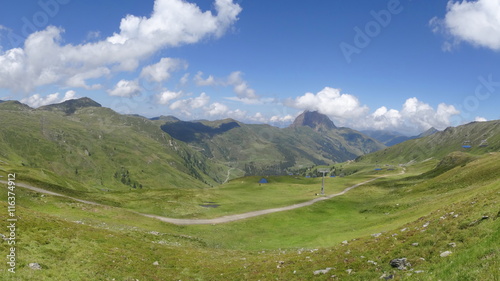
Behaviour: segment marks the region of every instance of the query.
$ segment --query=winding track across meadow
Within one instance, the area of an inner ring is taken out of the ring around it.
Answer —
[[[272,213],[291,210],[311,205],[317,202],[333,198],[334,197],[340,196],[355,188],[373,181],[380,178],[387,177],[385,176],[380,176],[375,178],[353,185],[343,190],[342,192],[322,197],[319,197],[312,200],[301,203],[283,207],[255,211],[239,214],[231,215],[210,219],[182,219],[170,218],[151,214],[135,213],[148,217],[160,220],[169,223],[179,225],[191,225],[214,224],[219,224],[231,222]],[[107,206],[94,202],[75,198],[50,191],[22,183],[15,182],[17,187],[21,187],[40,193],[67,198],[83,203],[88,204],[102,206]],[[0,180],[0,183],[6,184],[7,182]]]

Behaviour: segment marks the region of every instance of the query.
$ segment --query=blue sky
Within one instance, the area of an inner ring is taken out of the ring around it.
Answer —
[[[463,1],[371,0],[356,1],[232,0],[197,1],[167,0],[87,1],[65,0],[21,0],[3,3],[0,15],[0,99],[17,99],[35,107],[68,99],[87,96],[119,112],[139,114],[146,116],[173,115],[185,120],[234,118],[246,122],[285,126],[304,110],[317,110],[327,115],[338,125],[361,129],[383,129],[415,134],[434,126],[439,129],[474,121],[499,119],[500,89],[500,0]]]

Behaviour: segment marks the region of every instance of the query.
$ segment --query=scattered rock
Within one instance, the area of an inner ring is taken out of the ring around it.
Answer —
[[[419,243],[412,243],[411,245],[417,247],[415,246],[419,246]]]
[[[345,239],[342,243],[343,245],[347,245],[348,243],[347,239],[346,241]]]
[[[325,274],[329,272],[329,271],[333,269],[334,268],[330,268],[330,267],[325,269],[319,270],[317,270],[313,272],[315,274],[313,275]]]
[[[42,268],[40,264],[36,263],[29,263],[29,267],[34,270],[41,270]]]
[[[382,233],[378,233],[370,235],[375,238],[376,238],[382,235]]]
[[[430,222],[428,222],[424,224],[423,227],[426,228],[429,226]]]
[[[401,229],[401,232],[404,232],[408,230],[408,228],[405,228]]]
[[[388,275],[384,274],[380,277],[380,279],[391,280],[389,279],[394,279],[394,275],[390,274],[392,275]]]
[[[377,265],[377,262],[370,260],[366,262],[372,264],[374,265]]]
[[[346,272],[350,275],[351,274],[353,270],[351,269],[347,269]]]
[[[456,246],[456,243],[452,242],[447,245],[453,248],[457,247]]]
[[[277,267],[277,268],[281,268],[284,267],[285,262],[283,261],[279,261]]]
[[[440,257],[446,257],[452,254],[452,252],[450,251],[444,251],[446,252],[442,252],[440,255]]]
[[[486,215],[482,217],[482,221],[483,220],[489,219],[489,216],[486,216]]]
[[[157,235],[156,236],[160,235],[160,233],[156,231],[150,231],[149,233],[153,235]]]
[[[157,262],[156,260],[153,264],[153,265],[158,266],[159,264],[158,260]]]
[[[400,258],[398,259],[394,259],[390,261],[390,265],[394,268],[397,268],[401,270],[406,270],[408,266],[409,268],[411,265],[407,260],[406,258]]]
[[[416,274],[424,273],[424,271],[422,270],[418,270],[414,271]]]

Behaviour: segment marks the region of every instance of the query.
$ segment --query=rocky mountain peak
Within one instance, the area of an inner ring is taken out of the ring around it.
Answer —
[[[334,124],[329,118],[329,117],[316,111],[305,111],[298,116],[290,127],[294,127],[294,128],[303,126],[307,126],[312,128],[316,131],[330,130],[337,128]]]

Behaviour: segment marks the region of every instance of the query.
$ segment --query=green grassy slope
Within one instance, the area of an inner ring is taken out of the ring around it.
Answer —
[[[0,156],[1,164],[23,175],[25,180],[40,181],[86,192],[107,190],[118,191],[133,189],[159,189],[169,187],[203,187],[225,181],[228,168],[223,165],[213,163],[201,154],[191,149],[186,145],[175,140],[159,129],[155,123],[144,118],[120,115],[107,108],[95,107],[72,108],[70,114],[56,108],[51,110],[34,110],[13,102],[0,103],[0,118],[2,125],[0,132]]]
[[[495,121],[481,122],[474,122],[461,126],[448,128],[442,132],[438,132],[429,136],[404,142],[369,155],[363,156],[357,160],[374,163],[374,162],[397,164],[403,164],[412,161],[421,161],[432,157],[438,159],[440,159],[446,155],[454,151],[461,151],[476,154],[483,154],[488,152],[500,150],[500,120]],[[464,145],[470,145],[472,148],[463,148]]]
[[[7,274],[5,265],[0,268],[5,280],[133,280],[327,280],[336,279],[344,280],[378,280],[383,276],[394,275],[395,280],[497,280],[500,267],[500,249],[497,242],[500,237],[500,211],[498,203],[500,199],[500,153],[491,153],[441,171],[420,174],[426,165],[408,167],[407,174],[381,179],[339,197],[298,210],[249,219],[241,222],[212,226],[174,226],[139,216],[123,209],[87,205],[51,196],[45,196],[21,189],[17,190],[17,209],[20,220],[17,233],[18,267],[16,275]],[[395,258],[407,258],[411,265],[405,270],[393,269],[388,262]],[[27,265],[33,261],[42,265],[42,270],[30,270]],[[6,192],[0,194],[0,207],[6,209]],[[5,242],[0,242],[0,252],[5,253],[8,249]],[[313,271],[330,268],[328,273],[315,275]],[[452,251],[451,255],[446,257],[439,256],[446,251]],[[345,179],[359,180],[354,175]]]

